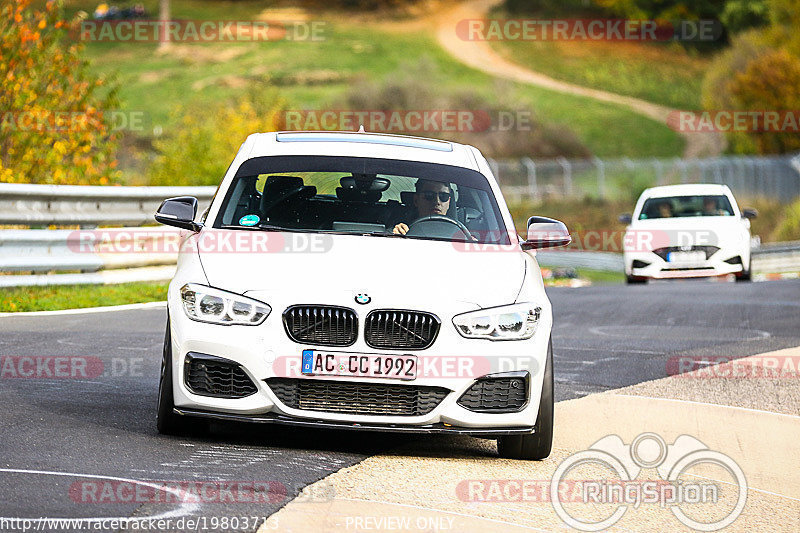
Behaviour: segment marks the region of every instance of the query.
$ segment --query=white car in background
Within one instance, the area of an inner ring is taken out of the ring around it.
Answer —
[[[428,433],[457,433],[497,439],[501,457],[543,460],[550,453],[553,433],[552,311],[532,249],[569,244],[571,238],[563,223],[542,217],[528,219],[528,240],[520,242],[510,213],[485,158],[474,147],[443,141],[381,134],[332,132],[281,132],[250,135],[235,156],[208,210],[196,221],[197,200],[188,196],[166,200],[156,214],[157,221],[188,230],[168,293],[168,313],[158,400],[157,426],[161,433],[182,434],[212,419],[340,429]]]
[[[650,279],[663,279],[720,276],[734,274],[738,282],[751,280],[751,245],[750,222],[758,214],[752,209],[740,210],[732,193],[726,185],[714,184],[684,184],[649,188],[643,192],[637,202],[633,215],[621,215],[619,221],[629,223],[623,241],[624,268],[628,283],[643,283]]]

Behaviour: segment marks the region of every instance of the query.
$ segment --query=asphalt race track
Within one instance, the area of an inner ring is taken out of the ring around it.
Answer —
[[[90,379],[9,377],[5,372],[0,382],[2,417],[0,472],[0,515],[7,518],[74,517],[224,516],[265,517],[276,511],[308,484],[372,455],[399,445],[412,450],[425,437],[305,430],[253,425],[218,425],[204,437],[178,439],[158,435],[155,426],[156,395],[165,317],[164,308],[62,315],[0,317],[0,356],[78,356],[102,359],[103,373]],[[723,355],[738,357],[800,345],[800,281],[787,280],[762,283],[718,283],[703,281],[655,283],[644,286],[599,286],[576,289],[548,289],[556,317],[553,335],[557,397],[558,401],[665,377],[669,358],[684,355]],[[81,483],[94,480],[127,483],[153,481],[262,481],[270,492],[262,497],[270,503],[212,504],[88,502]],[[444,452],[461,437],[436,436],[435,443]],[[237,529],[254,531],[250,526]]]

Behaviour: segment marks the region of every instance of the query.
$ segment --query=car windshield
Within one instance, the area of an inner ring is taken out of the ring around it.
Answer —
[[[437,164],[366,158],[274,156],[251,159],[242,164],[230,186],[214,224],[215,228],[328,232],[498,244],[510,244],[496,201],[486,178],[479,173],[465,168]]]
[[[678,217],[724,216],[733,216],[734,212],[728,197],[724,195],[695,195],[689,196],[655,197],[646,200],[639,215],[638,220]]]

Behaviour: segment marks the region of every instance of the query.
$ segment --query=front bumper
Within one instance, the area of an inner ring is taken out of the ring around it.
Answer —
[[[356,344],[330,350],[374,354],[415,354],[419,359],[421,369],[429,361],[447,357],[487,362],[475,367],[491,371],[457,376],[419,375],[413,382],[393,379],[314,376],[315,380],[441,387],[451,392],[428,414],[407,416],[341,413],[292,408],[282,403],[265,381],[271,377],[287,377],[278,371],[286,359],[301,359],[302,349],[323,348],[292,342],[284,331],[281,314],[288,304],[275,303],[272,313],[261,326],[224,326],[197,322],[187,318],[170,287],[169,307],[171,327],[174,401],[177,413],[189,416],[305,426],[382,431],[406,431],[426,433],[506,434],[531,432],[536,420],[540,399],[552,320],[549,302],[542,302],[543,310],[537,332],[529,340],[496,342],[462,338],[451,324],[452,315],[471,309],[435,310],[442,322],[442,328],[432,347],[416,351],[392,350],[376,350],[366,345],[361,334]],[[239,364],[258,389],[253,395],[234,399],[197,395],[187,388],[184,378],[186,356],[189,351],[221,357]],[[527,404],[517,412],[478,412],[466,409],[457,403],[463,393],[486,373],[529,371]],[[371,310],[369,305],[358,309],[359,316],[365,316]]]
[[[261,415],[245,415],[214,412],[183,408],[174,408],[173,412],[178,415],[223,421],[286,425],[290,426],[322,429],[351,430],[385,432],[427,434],[456,434],[487,438],[494,438],[499,436],[529,434],[534,433],[534,427],[505,427],[479,428],[457,427],[448,424],[440,423],[420,425],[394,424],[373,424],[334,422],[321,419],[305,418],[298,418],[272,413],[268,413]]]
[[[689,263],[679,263],[665,261],[661,256],[651,252],[625,252],[624,257],[625,272],[628,276],[641,278],[658,279],[671,279],[709,277],[725,276],[731,274],[741,274],[744,270],[744,265],[749,263],[749,252],[734,250],[719,250],[706,260]],[[725,261],[739,256],[741,263],[729,263]],[[646,266],[640,266],[643,262]]]

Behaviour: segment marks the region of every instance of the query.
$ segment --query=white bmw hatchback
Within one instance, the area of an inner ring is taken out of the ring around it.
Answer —
[[[474,147],[436,140],[378,134],[334,132],[280,132],[249,135],[230,166],[209,208],[197,219],[197,200],[188,196],[164,201],[155,217],[160,222],[190,230],[182,242],[177,270],[168,291],[168,315],[158,400],[158,430],[174,435],[195,429],[209,419],[379,431],[465,434],[498,439],[501,457],[541,459],[550,454],[553,430],[552,312],[532,249],[569,244],[570,237],[563,223],[542,217],[530,217],[526,241],[518,237],[510,214],[485,158]]]
[[[629,223],[623,242],[625,272],[628,283],[641,283],[651,279],[661,279],[720,276],[734,274],[737,280],[746,281],[751,279],[751,246],[750,219],[757,215],[754,209],[741,210],[728,186],[717,184],[685,184],[649,188],[642,193],[636,205],[633,215],[621,215],[620,221]]]

